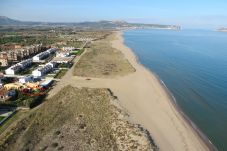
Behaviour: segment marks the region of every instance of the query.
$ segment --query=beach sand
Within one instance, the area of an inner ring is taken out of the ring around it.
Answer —
[[[205,143],[198,134],[185,119],[179,111],[175,106],[166,90],[160,82],[158,78],[138,62],[136,57],[131,49],[130,49],[124,44],[124,40],[121,32],[116,32],[116,38],[112,42],[112,46],[117,49],[121,51],[131,64],[136,70],[135,72],[129,74],[124,76],[120,76],[112,78],[102,78],[82,77],[72,76],[73,72],[68,72],[65,76],[51,93],[55,93],[61,89],[64,86],[69,84],[76,87],[106,88],[108,88],[118,97],[120,105],[129,113],[132,122],[140,124],[149,131],[152,137],[160,150],[167,151],[206,151],[210,150],[209,143]],[[92,80],[86,80],[87,78]]]

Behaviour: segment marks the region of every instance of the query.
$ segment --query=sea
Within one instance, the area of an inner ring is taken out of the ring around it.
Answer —
[[[174,97],[178,105],[183,111],[196,125],[220,151],[227,151],[227,32],[222,32],[207,30],[178,30],[180,31],[172,30],[164,30],[141,29],[137,30],[129,30],[124,32],[125,44],[132,49],[139,59],[139,62],[156,74],[165,84]]]

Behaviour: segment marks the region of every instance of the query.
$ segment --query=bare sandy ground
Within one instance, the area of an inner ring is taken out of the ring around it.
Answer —
[[[157,78],[149,71],[137,62],[136,56],[134,54],[129,48],[124,45],[124,40],[122,36],[122,32],[117,32],[116,35],[117,38],[112,42],[113,47],[114,47],[122,52],[136,70],[137,71],[128,75],[114,78],[101,78],[79,77],[72,76],[73,68],[71,69],[50,93],[50,97],[51,96],[60,90],[64,86],[69,84],[76,87],[106,88],[110,88],[118,98],[123,108],[125,108],[130,115],[132,121],[140,124],[149,131],[155,142],[160,150],[167,151],[206,151],[210,150],[206,144],[202,140],[191,126],[186,122],[182,116],[173,105],[169,96]],[[89,78],[92,80],[85,80]]]

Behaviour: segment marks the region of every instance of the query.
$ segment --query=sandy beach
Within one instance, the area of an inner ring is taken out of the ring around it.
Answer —
[[[129,106],[131,100],[135,100],[134,107],[126,108],[131,111],[129,113],[134,113],[136,120],[141,121],[144,127],[148,129],[162,151],[163,150],[208,150],[210,149],[204,142],[194,129],[190,126],[183,116],[180,114],[172,99],[169,93],[161,84],[157,77],[140,64],[131,49],[124,45],[124,40],[122,36],[122,32],[117,32],[118,41],[113,41],[113,46],[118,49],[121,50],[136,70],[135,77],[132,77],[131,81],[136,83],[135,87],[129,87],[135,91],[130,93],[134,99],[126,99],[126,105]],[[138,104],[138,108],[136,107]]]
[[[49,95],[51,96],[57,92],[63,87],[69,84],[76,87],[104,88],[110,88],[117,97],[118,97],[120,105],[129,113],[132,122],[140,124],[149,131],[156,144],[157,144],[160,150],[167,151],[204,151],[211,150],[208,143],[206,144],[197,133],[179,112],[173,103],[170,96],[160,82],[158,78],[138,62],[136,57],[131,49],[129,49],[124,43],[123,35],[122,37],[123,32],[116,32],[116,38],[112,42],[112,46],[117,49],[121,51],[131,64],[137,71],[124,76],[118,76],[114,78],[102,78],[82,77],[72,76],[72,70],[68,72],[65,76]],[[87,78],[92,80],[86,80]]]

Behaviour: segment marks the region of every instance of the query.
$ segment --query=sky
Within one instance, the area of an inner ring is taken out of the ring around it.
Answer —
[[[130,22],[148,23],[165,24],[173,24],[180,25],[186,28],[212,28],[227,27],[227,0],[0,0],[0,16],[6,16],[10,18],[26,21],[34,21],[57,22],[77,22],[88,21],[111,20],[124,20]]]

